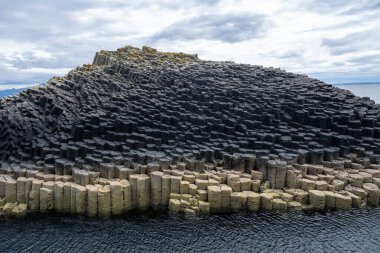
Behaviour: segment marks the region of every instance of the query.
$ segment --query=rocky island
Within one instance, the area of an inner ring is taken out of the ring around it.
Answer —
[[[96,54],[92,64],[76,68],[63,77],[52,78],[44,86],[32,88],[15,95],[0,100],[0,215],[22,216],[30,212],[55,212],[94,217],[106,217],[123,214],[131,211],[162,210],[194,216],[205,213],[295,209],[300,210],[350,209],[354,207],[379,206],[380,168],[380,106],[369,99],[357,97],[348,91],[333,87],[318,80],[272,68],[242,64],[201,60],[195,55],[180,53],[164,53],[148,47],[140,49],[129,46],[113,51],[101,51]]]

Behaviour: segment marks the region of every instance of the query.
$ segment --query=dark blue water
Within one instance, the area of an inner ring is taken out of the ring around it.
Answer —
[[[373,209],[356,209],[350,212],[334,212],[306,214],[301,212],[268,213],[250,214],[217,215],[194,218],[187,218],[163,214],[159,215],[131,215],[121,218],[106,220],[67,217],[51,215],[45,216],[33,216],[22,219],[0,219],[0,252],[148,252],[380,252],[380,208]]]

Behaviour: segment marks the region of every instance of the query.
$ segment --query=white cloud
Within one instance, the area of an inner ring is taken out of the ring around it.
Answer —
[[[183,51],[191,53],[198,53],[201,58],[217,60],[233,60],[237,62],[279,67],[294,72],[307,74],[331,82],[354,80],[371,81],[380,79],[379,47],[380,4],[375,1],[335,0],[330,1],[306,0],[283,1],[279,0],[210,0],[206,1],[198,0],[185,1],[161,0],[156,1],[88,0],[49,1],[45,0],[16,1],[3,0],[0,12],[0,77],[0,83],[44,83],[50,76],[64,74],[70,69],[85,63],[90,63],[95,52],[104,49],[111,50],[130,44],[137,46],[147,44],[165,51]]]

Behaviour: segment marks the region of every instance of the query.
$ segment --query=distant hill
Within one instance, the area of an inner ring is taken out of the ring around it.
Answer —
[[[0,90],[0,98],[16,94],[28,88],[29,87],[23,87],[25,88],[20,88],[14,89],[16,88],[4,90]]]

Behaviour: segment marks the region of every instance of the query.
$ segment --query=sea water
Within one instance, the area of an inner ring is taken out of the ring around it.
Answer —
[[[361,83],[357,84],[354,83],[350,84],[337,84],[333,86],[335,86],[344,89],[349,90],[356,95],[362,97],[369,97],[372,101],[373,99],[376,103],[380,103],[380,83]]]
[[[4,253],[11,252],[108,252],[257,252],[380,252],[380,208],[369,208],[367,209],[354,209],[350,211],[341,211],[305,213],[301,211],[269,212],[217,215],[212,215],[193,218],[188,218],[181,216],[171,216],[167,214],[148,214],[130,215],[106,220],[77,217],[61,216],[52,214],[48,215],[29,216],[23,219],[0,219],[0,252]]]

